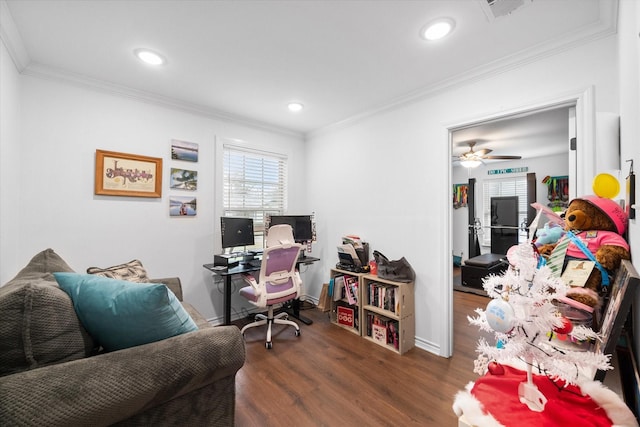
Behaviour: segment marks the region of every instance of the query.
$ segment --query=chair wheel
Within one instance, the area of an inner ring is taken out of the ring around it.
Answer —
[[[266,342],[265,345],[266,349],[272,349],[272,342]]]
[[[300,330],[296,330],[295,333],[296,338],[298,336],[300,336],[301,332]]]

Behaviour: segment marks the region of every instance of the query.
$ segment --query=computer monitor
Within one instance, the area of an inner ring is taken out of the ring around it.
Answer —
[[[253,219],[244,217],[221,217],[221,226],[222,248],[230,248],[248,246],[253,246],[255,242],[253,223]]]
[[[271,215],[269,226],[281,224],[287,224],[292,227],[295,241],[301,243],[307,242],[313,240],[313,221],[311,215]]]

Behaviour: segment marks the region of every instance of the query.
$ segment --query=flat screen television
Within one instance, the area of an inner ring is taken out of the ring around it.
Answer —
[[[292,225],[295,242],[302,243],[313,240],[313,232],[312,215],[272,215],[270,218],[270,222],[269,226],[284,224]]]
[[[251,246],[255,245],[255,240],[253,222],[253,218],[237,217],[221,217],[221,226],[222,248],[229,248]]]

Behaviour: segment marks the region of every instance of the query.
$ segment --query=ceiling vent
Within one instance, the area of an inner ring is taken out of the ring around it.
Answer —
[[[533,0],[478,0],[479,3],[485,14],[490,21],[512,14],[514,11],[531,3]]]

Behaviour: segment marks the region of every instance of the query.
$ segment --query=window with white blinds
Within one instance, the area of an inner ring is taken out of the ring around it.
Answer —
[[[224,145],[223,154],[224,158],[223,211],[223,216],[249,217],[254,220],[254,230],[256,234],[256,245],[260,246],[264,230],[264,218],[268,215],[282,214],[286,211],[287,189],[287,156],[279,154],[259,151],[230,145]]]
[[[487,246],[491,246],[491,234],[490,230],[491,220],[491,198],[505,196],[518,196],[518,226],[527,221],[527,181],[526,176],[518,177],[483,181],[483,216],[482,216],[483,230],[481,244]],[[526,241],[526,233],[519,232],[519,242]]]

